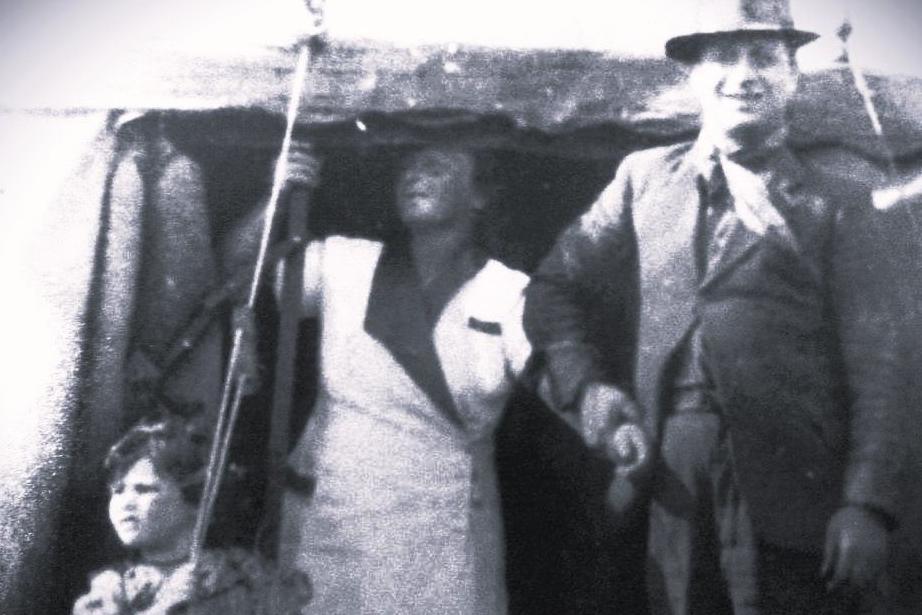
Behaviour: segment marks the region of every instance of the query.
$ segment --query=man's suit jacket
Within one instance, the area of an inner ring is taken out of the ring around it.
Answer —
[[[700,205],[698,178],[702,144],[684,144],[635,153],[624,160],[614,179],[588,211],[564,231],[535,274],[527,295],[525,326],[536,352],[543,353],[558,407],[574,407],[585,384],[594,381],[616,383],[632,394],[642,408],[644,426],[655,442],[658,435],[677,349],[696,323],[700,328],[720,407],[729,430],[734,472],[750,507],[757,533],[772,544],[811,551],[821,550],[829,515],[845,502],[896,515],[905,464],[905,381],[899,366],[899,320],[892,299],[898,264],[888,257],[884,229],[877,223],[866,192],[810,173],[792,153],[784,149],[769,162],[766,206],[781,215],[765,232],[755,232],[737,220],[719,259],[699,284],[692,248]]]

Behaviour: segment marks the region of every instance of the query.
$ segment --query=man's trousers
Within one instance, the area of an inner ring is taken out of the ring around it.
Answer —
[[[663,425],[660,455],[653,478],[647,568],[649,598],[653,615],[745,615],[848,614],[856,611],[855,597],[828,593],[820,576],[820,556],[784,549],[761,543],[755,536],[746,502],[739,490],[734,477],[728,437],[719,414],[703,409],[672,413]]]

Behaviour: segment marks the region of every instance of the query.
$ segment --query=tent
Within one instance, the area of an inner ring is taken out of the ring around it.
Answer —
[[[4,54],[2,106],[5,143],[0,168],[0,212],[6,229],[2,265],[9,288],[1,360],[9,381],[0,397],[0,430],[4,453],[0,458],[0,599],[7,613],[25,612],[55,598],[47,579],[80,565],[81,552],[59,553],[56,542],[97,512],[91,490],[99,482],[96,461],[127,420],[122,403],[130,371],[144,368],[130,361],[131,347],[169,345],[163,334],[193,317],[207,289],[213,289],[246,258],[244,224],[267,189],[268,170],[278,146],[294,62],[294,43],[316,28],[316,20],[301,2],[236,2],[98,3],[85,11],[50,1],[47,10],[63,18],[49,28],[42,10],[23,14],[24,23],[41,23],[37,36],[4,36],[23,48]],[[338,38],[332,28],[322,51],[316,49],[296,133],[330,157],[333,176],[317,192],[317,228],[374,227],[388,222],[376,198],[389,178],[388,154],[406,145],[441,139],[461,140],[497,154],[507,180],[503,256],[523,268],[531,266],[561,225],[588,203],[622,156],[635,149],[693,136],[697,120],[682,88],[680,72],[668,62],[570,46],[564,49],[507,47],[500,44],[412,44]],[[878,183],[884,181],[888,157],[871,129],[849,71],[835,65],[807,75],[793,115],[794,138],[819,164]],[[909,177],[922,171],[922,78],[875,73],[869,77],[899,169]],[[196,352],[170,386],[204,404],[212,402],[225,340],[219,324],[203,330]],[[518,415],[520,430],[538,430],[542,446],[559,453],[569,446],[573,466],[592,463],[551,426],[539,427]],[[359,171],[371,179],[342,207],[343,187]],[[537,473],[552,471],[546,465],[528,468]]]

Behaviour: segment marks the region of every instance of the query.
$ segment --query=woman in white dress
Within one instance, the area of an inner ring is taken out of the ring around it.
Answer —
[[[308,571],[315,585],[315,598],[305,612],[327,614],[505,614],[503,534],[494,458],[494,433],[516,378],[531,352],[520,326],[526,275],[485,256],[474,240],[475,220],[484,203],[473,154],[460,148],[428,147],[412,155],[398,177],[395,196],[399,215],[408,232],[402,240],[382,242],[334,236],[307,247],[303,315],[321,318],[321,370],[319,398],[311,418],[289,461],[293,471],[317,480],[312,495],[292,490],[285,495],[280,546],[282,562]]]

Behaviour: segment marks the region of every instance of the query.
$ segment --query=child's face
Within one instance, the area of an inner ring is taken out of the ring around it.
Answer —
[[[120,540],[125,546],[151,552],[173,549],[190,532],[194,525],[196,507],[183,499],[180,487],[176,481],[158,472],[149,459],[145,458],[135,463],[122,477],[112,483],[109,507],[109,518]]]

